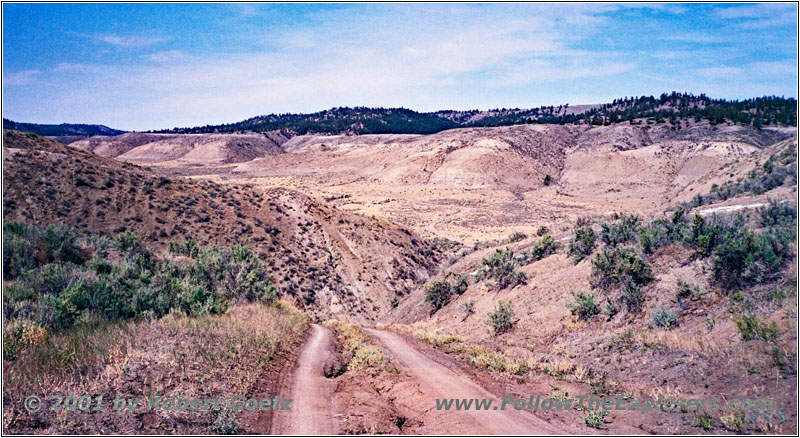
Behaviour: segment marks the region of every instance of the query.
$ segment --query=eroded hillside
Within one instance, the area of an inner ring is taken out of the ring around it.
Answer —
[[[213,182],[157,176],[136,165],[118,162],[56,143],[31,134],[6,131],[4,135],[4,188],[3,211],[5,220],[36,224],[62,223],[99,234],[114,235],[131,230],[164,247],[172,240],[182,242],[191,238],[202,245],[244,243],[253,248],[268,267],[270,277],[283,294],[293,299],[311,315],[321,318],[339,314],[367,321],[388,311],[394,298],[404,295],[426,279],[440,256],[440,251],[404,228],[383,220],[340,211],[292,190],[243,185],[221,185]]]
[[[160,161],[160,155],[139,156],[164,175],[195,175],[214,180],[246,182],[268,187],[290,187],[324,200],[342,210],[383,217],[406,226],[423,235],[450,238],[470,245],[477,241],[503,239],[515,230],[531,234],[543,225],[553,228],[570,225],[580,216],[604,215],[610,211],[627,211],[650,215],[657,213],[672,202],[688,200],[735,175],[739,176],[754,164],[753,153],[792,136],[791,128],[757,128],[683,121],[678,124],[617,124],[609,126],[575,125],[523,125],[506,127],[454,129],[430,135],[307,135],[293,137],[281,145],[285,153],[267,155],[240,163]],[[107,137],[95,150],[109,149],[115,140]],[[180,149],[182,143],[175,138],[174,148]],[[163,147],[168,150],[171,143],[165,140]],[[117,159],[126,160],[126,154],[119,154]]]

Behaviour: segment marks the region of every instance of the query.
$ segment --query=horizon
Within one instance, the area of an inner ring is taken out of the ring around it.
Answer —
[[[459,110],[448,109],[444,108],[430,111],[419,111],[413,108],[401,107],[382,107],[378,106],[370,107],[359,105],[347,107],[343,106],[335,106],[319,110],[300,113],[265,113],[252,115],[243,119],[229,122],[223,122],[215,124],[201,124],[189,126],[176,126],[169,128],[164,128],[133,130],[121,130],[128,132],[151,132],[168,131],[174,129],[188,129],[199,128],[207,125],[214,126],[233,125],[248,120],[260,117],[291,115],[311,115],[339,109],[356,109],[360,108],[394,110],[402,109],[422,114],[435,114],[441,112],[465,112],[472,111],[485,112],[518,110],[522,111],[550,106],[557,107],[567,106],[571,107],[590,106],[597,106],[605,104],[612,104],[613,99],[607,102],[585,103],[567,103],[526,107],[499,107],[482,109],[478,108]],[[83,122],[40,123],[21,120],[13,120],[4,116],[3,120],[15,123],[48,126],[71,125],[103,126],[112,129],[118,128],[99,123]],[[724,99],[728,102],[746,101],[761,98],[776,97],[791,100],[797,98],[782,96],[756,96],[740,99]],[[674,91],[653,94],[633,96],[621,96],[614,99],[634,99],[648,97],[657,97],[674,92]],[[719,100],[718,98],[702,93],[693,95],[698,96],[705,94],[710,100]]]
[[[719,99],[738,100],[771,95],[797,99],[797,7],[791,4],[657,4],[531,5],[509,4],[376,5],[356,4],[107,4],[103,5],[13,4],[3,4],[3,117],[17,122],[48,124],[76,123],[97,124],[130,132],[233,123],[259,115],[318,112],[337,107],[405,108],[424,113],[436,111],[602,104],[626,96],[656,96],[671,89]]]

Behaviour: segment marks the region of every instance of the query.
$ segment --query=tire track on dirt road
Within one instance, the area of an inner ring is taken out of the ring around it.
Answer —
[[[324,435],[336,433],[336,426],[330,404],[335,387],[335,383],[324,376],[324,365],[332,348],[332,335],[328,329],[316,324],[311,324],[311,333],[299,356],[294,374],[286,389],[292,399],[291,408],[289,412],[278,413],[273,423],[272,434],[293,435]]]
[[[400,335],[388,331],[364,328],[366,331],[382,344],[395,359],[408,370],[409,374],[422,383],[421,388],[430,395],[430,406],[423,408],[427,410],[435,410],[435,398],[494,399],[496,404],[503,399],[481,387],[465,376],[459,374],[419,352]],[[564,433],[542,419],[524,411],[506,410],[463,410],[456,413],[468,417],[480,430],[463,430],[458,433],[468,434],[514,435],[559,434]],[[450,414],[456,414],[455,409]]]

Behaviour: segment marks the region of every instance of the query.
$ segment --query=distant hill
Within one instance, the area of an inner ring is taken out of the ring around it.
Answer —
[[[213,133],[285,131],[298,135],[311,134],[430,134],[458,127],[493,127],[526,124],[576,124],[609,125],[621,123],[638,124],[650,124],[669,123],[675,126],[680,121],[706,121],[714,125],[724,123],[753,126],[758,129],[769,126],[797,126],[797,101],[793,98],[770,96],[741,100],[711,99],[704,94],[698,95],[673,92],[659,96],[624,97],[605,104],[570,106],[569,104],[528,109],[502,109],[458,111],[449,110],[423,113],[403,108],[340,107],[311,114],[274,114],[258,116],[236,123],[155,131],[162,133]]]
[[[3,129],[9,129],[26,132],[30,132],[38,135],[50,137],[85,137],[97,135],[113,136],[122,134],[126,132],[121,130],[113,129],[103,125],[79,124],[49,124],[21,123],[3,118]]]
[[[359,107],[351,108],[341,107],[310,114],[273,114],[254,117],[237,123],[189,128],[176,128],[171,130],[155,131],[163,133],[226,133],[242,131],[251,131],[258,132],[286,130],[302,135],[309,133],[345,134],[430,134],[461,126],[456,122],[442,118],[432,113],[421,113],[403,108],[375,108]]]

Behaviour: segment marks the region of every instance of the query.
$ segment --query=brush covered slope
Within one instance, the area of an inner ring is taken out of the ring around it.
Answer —
[[[132,230],[160,247],[167,247],[171,240],[183,245],[189,238],[199,245],[230,245],[240,242],[250,246],[267,266],[269,276],[281,292],[313,317],[322,318],[346,314],[357,319],[370,320],[388,311],[394,298],[407,294],[419,282],[425,281],[441,254],[440,250],[411,232],[390,222],[340,211],[295,191],[283,189],[265,189],[251,185],[225,185],[204,181],[157,176],[136,165],[122,163],[29,134],[4,131],[4,188],[3,211],[5,220],[38,225],[62,223],[93,233],[113,236]]]
[[[174,400],[201,398],[229,400],[238,395],[269,396],[291,365],[294,351],[308,327],[308,318],[286,301],[277,300],[276,290],[266,275],[265,267],[248,247],[238,244],[231,247],[170,246],[169,251],[147,244],[130,231],[115,239],[81,232],[62,224],[38,227],[7,221],[3,225],[3,417],[3,432],[19,434],[183,433],[194,434],[267,433],[273,416],[268,413],[256,418],[230,410],[180,410],[173,416],[160,415],[163,411],[146,407],[177,405]],[[33,394],[45,402],[42,410],[23,409],[23,401]],[[124,400],[126,414],[120,415],[120,400]],[[59,408],[69,415],[52,415]]]
[[[434,280],[410,295],[385,319],[391,328],[410,333],[468,363],[494,374],[524,394],[548,391],[561,399],[589,393],[611,397],[682,399],[771,399],[771,409],[735,411],[710,408],[653,413],[650,421],[638,413],[612,412],[591,427],[635,433],[796,433],[797,355],[797,141],[792,138],[756,149],[726,165],[726,171],[701,177],[691,200],[663,205],[665,211],[647,216],[621,213],[582,218],[566,228],[543,228],[531,235],[517,234],[503,242],[462,250]]]

